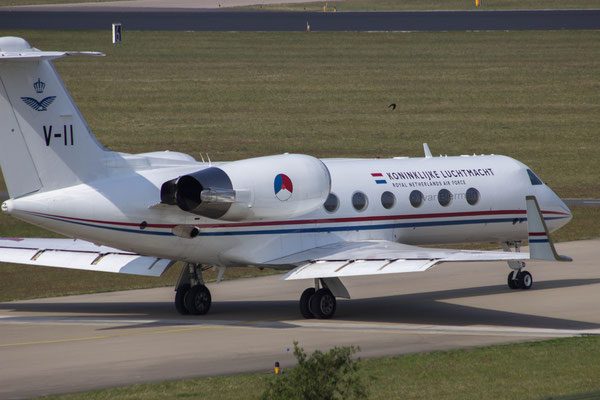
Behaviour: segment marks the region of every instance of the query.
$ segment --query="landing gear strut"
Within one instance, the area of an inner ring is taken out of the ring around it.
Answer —
[[[508,276],[508,285],[510,289],[522,289],[526,290],[531,288],[533,284],[533,279],[531,274],[527,271],[521,270],[525,267],[525,263],[521,261],[508,261],[508,265],[512,270]],[[517,241],[515,242],[509,242],[503,243],[503,247],[505,251],[511,251],[510,248],[511,244],[515,248],[515,252],[520,252],[521,241]]]
[[[175,307],[178,312],[183,315],[191,314],[194,315],[204,315],[209,311],[212,301],[210,291],[204,284],[202,276],[202,272],[205,268],[198,264],[187,263],[182,270],[179,280],[176,287],[175,303]]]

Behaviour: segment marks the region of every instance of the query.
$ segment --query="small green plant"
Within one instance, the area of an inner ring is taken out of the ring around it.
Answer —
[[[351,399],[366,398],[367,394],[362,381],[359,376],[360,360],[356,361],[352,359],[352,355],[358,352],[361,348],[353,346],[335,347],[326,353],[317,350],[308,358],[302,347],[298,346],[298,342],[294,342],[294,355],[299,365],[285,374],[275,376],[268,382],[268,386],[260,398],[264,400],[287,399],[318,400]]]

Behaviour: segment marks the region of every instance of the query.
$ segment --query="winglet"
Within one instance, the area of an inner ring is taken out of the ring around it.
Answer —
[[[432,156],[432,154],[427,143],[423,143],[424,152],[425,154],[425,158],[431,158]]]
[[[540,210],[539,205],[535,196],[526,196],[528,230],[529,234],[530,256],[533,259],[537,259],[555,261],[573,261],[570,257],[559,255],[556,251],[553,243],[550,237],[549,232]]]

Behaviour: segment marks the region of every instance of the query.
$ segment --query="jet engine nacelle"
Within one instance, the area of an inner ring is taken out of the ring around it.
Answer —
[[[164,183],[161,189],[161,202],[171,204],[176,204],[183,210],[210,218],[233,221],[287,218],[298,216],[312,211],[323,205],[330,192],[331,180],[328,168],[318,159],[307,155],[285,154],[242,160],[221,164],[217,167],[210,167]]]

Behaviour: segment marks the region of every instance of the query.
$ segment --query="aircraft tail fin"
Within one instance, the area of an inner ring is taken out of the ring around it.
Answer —
[[[86,54],[101,55],[101,53],[85,53],[42,51],[31,47],[24,39],[13,37],[1,37],[0,42],[0,122],[0,163],[10,197],[19,197],[32,192],[50,190],[69,186],[94,179],[103,175],[103,157],[108,153],[95,139],[53,66],[50,60],[75,54]]]
[[[570,257],[559,255],[556,251],[540,209],[537,200],[535,196],[526,196],[528,230],[529,234],[530,256],[533,259],[537,259],[555,261],[573,261]]]

